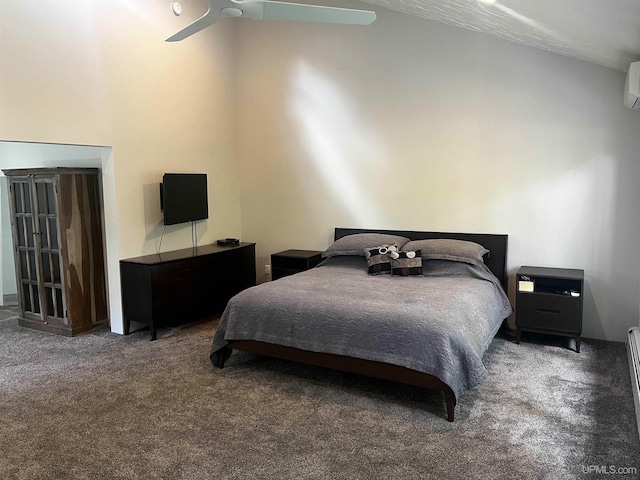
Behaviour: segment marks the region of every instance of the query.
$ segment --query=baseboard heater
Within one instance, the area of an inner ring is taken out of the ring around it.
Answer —
[[[639,435],[640,435],[640,328],[636,327],[629,328],[626,344],[627,348],[630,372],[635,408],[637,422]]]

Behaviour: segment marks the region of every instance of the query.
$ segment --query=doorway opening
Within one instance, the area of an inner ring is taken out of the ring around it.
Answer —
[[[112,331],[122,334],[122,320],[118,266],[117,232],[113,156],[112,148],[107,146],[95,146],[26,142],[4,141],[0,140],[0,261],[2,274],[0,278],[0,306],[14,304],[18,301],[15,265],[9,208],[8,180],[1,171],[3,169],[69,167],[91,167],[100,169],[101,179],[103,237],[108,306],[108,314]]]

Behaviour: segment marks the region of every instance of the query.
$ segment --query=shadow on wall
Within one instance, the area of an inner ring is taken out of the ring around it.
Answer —
[[[160,182],[143,185],[143,192],[145,231],[145,242],[149,241],[153,241],[154,251],[146,253],[158,253],[187,248],[192,247],[194,242],[200,243],[208,231],[208,221],[196,221],[194,226],[190,223],[184,223],[172,225],[164,225],[160,196]]]
[[[588,320],[589,323],[588,338],[605,338],[606,333],[603,324],[602,318],[595,300],[591,286],[591,281],[596,282],[598,280],[592,277],[589,279],[585,270],[584,290],[583,295],[583,336],[585,332],[584,327],[585,321],[584,316],[588,314],[590,318]],[[607,289],[607,285],[601,285],[601,289]]]
[[[144,206],[145,228],[145,241],[154,241],[155,245],[155,249],[157,252],[160,241],[164,232],[164,225],[162,219],[162,214],[160,198],[160,182],[143,185],[143,198]]]

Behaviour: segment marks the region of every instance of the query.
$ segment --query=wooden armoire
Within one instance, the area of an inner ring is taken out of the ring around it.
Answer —
[[[100,171],[95,168],[40,168],[36,169],[3,169],[8,181],[17,282],[21,310],[20,325],[62,335],[71,336],[106,325],[108,321],[102,223]]]

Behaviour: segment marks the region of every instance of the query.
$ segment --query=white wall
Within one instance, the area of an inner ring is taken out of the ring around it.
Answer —
[[[622,341],[628,325],[638,325],[640,254],[636,246],[640,231],[640,190],[636,185],[640,177],[640,117],[622,106],[623,73],[453,27],[380,10],[377,23],[365,28],[321,25],[243,22],[239,28],[238,71],[239,159],[242,166],[242,231],[245,239],[258,242],[259,274],[271,253],[288,248],[325,249],[336,226],[500,233],[510,234],[508,265],[513,298],[513,274],[522,264],[585,269],[586,280],[584,336]]]
[[[5,177],[0,177],[0,272],[0,306],[4,305],[4,295],[13,295],[17,293],[16,280],[13,267],[13,256],[11,228],[8,200],[8,185]]]
[[[173,17],[165,0],[96,2],[92,0],[78,0],[70,7],[67,0],[52,0],[36,3],[17,0],[2,0],[0,22],[0,140],[103,146],[111,148],[100,152],[105,192],[109,278],[111,328],[122,333],[117,257],[113,262],[113,251],[120,259],[156,252],[162,230],[158,185],[164,172],[200,172],[208,174],[210,219],[197,225],[200,244],[222,237],[241,235],[239,173],[235,160],[235,125],[233,43],[233,24],[222,24],[180,43],[166,43],[163,39],[197,16],[205,5],[199,0],[182,1],[186,13],[180,18]],[[191,227],[174,226],[167,229],[162,248],[168,250],[191,247]]]

